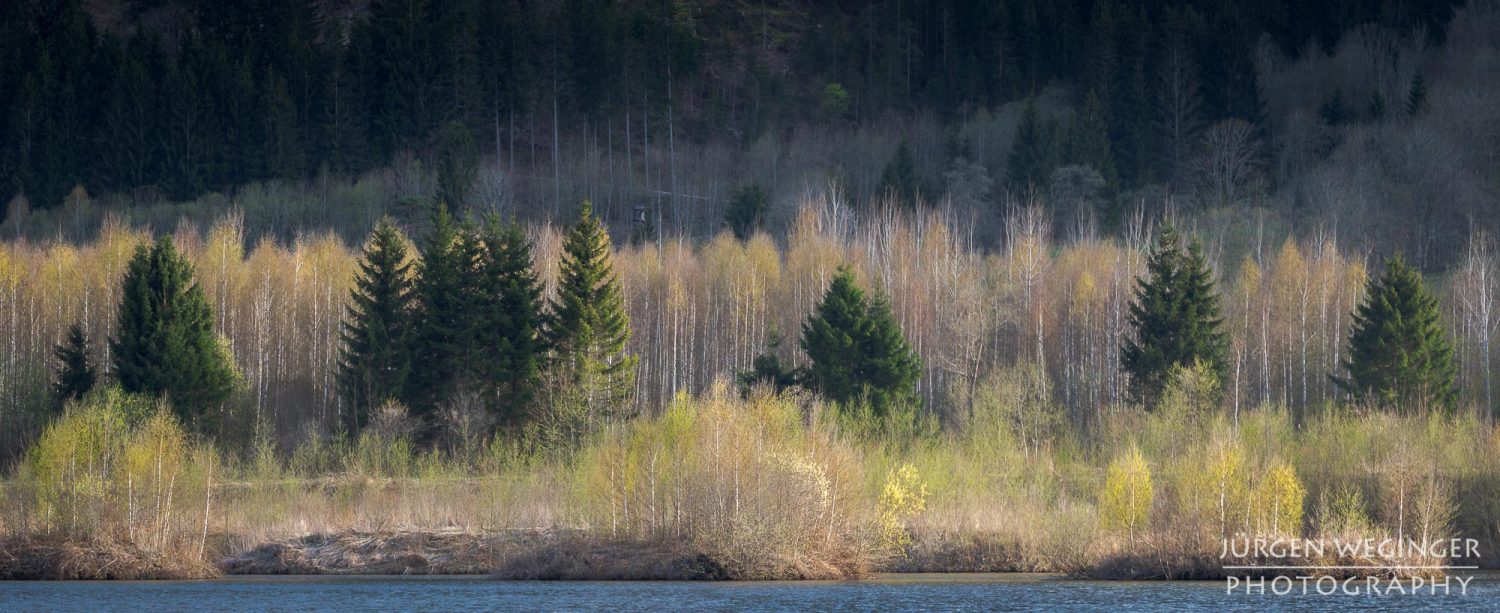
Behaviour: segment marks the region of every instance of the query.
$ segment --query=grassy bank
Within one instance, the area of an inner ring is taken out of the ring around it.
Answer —
[[[838,417],[830,408],[800,396],[758,395],[744,401],[722,386],[700,398],[680,397],[658,416],[616,423],[573,450],[543,451],[501,438],[458,449],[420,451],[395,428],[372,427],[357,441],[312,442],[284,454],[266,444],[245,458],[225,458],[190,440],[157,406],[110,394],[74,406],[51,427],[4,482],[0,513],[5,535],[0,577],[125,578],[204,576],[219,572],[292,573],[490,573],[519,578],[851,578],[873,571],[1039,571],[1100,578],[1204,578],[1223,575],[1223,566],[1254,560],[1218,558],[1223,537],[1479,539],[1482,557],[1492,551],[1500,510],[1496,431],[1477,419],[1332,412],[1307,416],[1299,425],[1288,412],[1270,408],[1230,416],[1177,396],[1153,414],[1117,407],[1083,433],[1062,425],[1051,406],[1009,392],[977,396],[961,435],[912,424],[909,418]],[[1396,564],[1414,560],[1371,559],[1361,563]]]

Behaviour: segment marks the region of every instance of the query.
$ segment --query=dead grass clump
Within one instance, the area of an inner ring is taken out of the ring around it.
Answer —
[[[503,579],[550,580],[722,580],[732,578],[729,571],[721,562],[685,542],[599,539],[581,535],[568,535],[539,542],[508,557],[495,569],[496,576]]]
[[[0,580],[142,580],[211,578],[220,575],[217,568],[193,556],[184,556],[145,549],[122,540],[101,538],[84,540],[70,539],[55,535],[6,536],[0,543]]]
[[[317,533],[270,542],[227,557],[218,564],[226,574],[317,574],[382,575],[436,574],[485,574],[497,567],[505,549],[501,543],[507,535],[477,533],[459,530],[407,531]]]

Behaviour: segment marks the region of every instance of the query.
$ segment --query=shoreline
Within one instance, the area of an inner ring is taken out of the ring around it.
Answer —
[[[964,576],[991,575],[1031,576],[1063,580],[1100,581],[1220,581],[1231,575],[1203,556],[1107,556],[1090,568],[1037,570],[993,560],[975,565],[971,552],[934,553],[932,546],[921,560],[906,556],[878,561],[870,567],[842,567],[832,564],[782,564],[783,572],[770,576],[744,576],[733,566],[683,542],[604,539],[576,530],[534,530],[477,532],[460,530],[319,532],[277,539],[236,551],[222,551],[205,556],[215,561],[171,558],[105,542],[77,542],[55,537],[10,537],[0,543],[0,580],[184,580],[238,577],[485,577],[502,580],[584,581],[841,581],[878,579],[891,576],[934,575],[962,580]],[[1409,573],[1391,570],[1367,574],[1391,578],[1411,578]],[[1477,569],[1469,572],[1491,572],[1495,569]]]

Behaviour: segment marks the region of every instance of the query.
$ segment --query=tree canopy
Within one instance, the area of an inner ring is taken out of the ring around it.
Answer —
[[[1454,383],[1456,375],[1452,346],[1443,327],[1437,299],[1424,286],[1420,275],[1398,255],[1387,260],[1382,275],[1368,279],[1363,300],[1355,311],[1348,343],[1349,350],[1344,366],[1348,376],[1335,379],[1339,386],[1360,401],[1376,403],[1405,412],[1414,412],[1437,408],[1452,409],[1456,402]]]
[[[1216,290],[1213,276],[1196,240],[1184,251],[1178,233],[1170,226],[1165,226],[1147,261],[1147,270],[1138,283],[1128,318],[1133,334],[1121,348],[1122,365],[1128,375],[1131,397],[1149,407],[1154,406],[1174,368],[1190,368],[1200,362],[1210,368],[1214,375],[1222,381],[1227,366],[1228,336],[1222,325],[1220,298]]]
[[[74,322],[68,329],[65,341],[54,348],[54,355],[58,363],[58,369],[53,388],[54,394],[60,403],[80,399],[94,388],[97,380],[97,373],[89,354],[89,342],[87,334],[80,322]]]
[[[619,282],[612,268],[609,236],[592,211],[591,202],[583,201],[577,221],[570,227],[564,242],[564,251],[559,273],[557,294],[550,304],[550,316],[545,329],[545,338],[552,355],[552,367],[561,380],[578,390],[592,411],[611,418],[629,409],[634,383],[634,372],[638,357],[624,352],[631,333]]]
[[[194,280],[194,269],[184,256],[178,253],[170,237],[163,237],[152,246],[138,246],[125,274],[115,336],[111,344],[115,375],[124,391],[166,397],[183,423],[196,425],[200,430],[209,431],[215,424],[215,410],[228,398],[240,380],[227,344],[214,331],[212,310],[202,289]]]
[[[481,298],[472,334],[479,347],[479,366],[491,413],[505,422],[513,422],[526,416],[535,398],[541,372],[545,346],[541,335],[545,321],[540,284],[534,269],[531,246],[519,224],[500,222],[498,218],[490,217],[484,225],[483,241],[485,249],[479,267]]]
[[[344,425],[351,432],[357,432],[367,423],[370,411],[385,401],[403,399],[411,360],[407,345],[412,324],[413,290],[405,238],[388,218],[382,218],[364,248],[343,325],[340,364],[341,385],[349,405]]]
[[[877,415],[885,415],[896,403],[916,403],[915,385],[922,372],[922,361],[909,346],[892,314],[889,299],[880,293],[869,299],[856,282],[851,268],[840,266],[822,299],[814,311],[803,324],[801,346],[811,360],[803,379],[813,390],[846,407],[858,402],[866,402]]]

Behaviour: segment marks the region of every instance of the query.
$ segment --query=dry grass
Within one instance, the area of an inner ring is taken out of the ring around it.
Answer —
[[[104,538],[79,539],[52,535],[32,535],[0,537],[0,580],[127,580],[207,578],[217,576],[218,569],[194,556],[145,549],[120,539]]]
[[[447,574],[485,574],[500,566],[509,551],[529,536],[525,534],[478,533],[458,530],[424,531],[359,532],[350,530],[336,533],[317,533],[265,543],[251,549],[230,555],[219,562],[218,567],[228,574],[342,574],[362,575]]]

